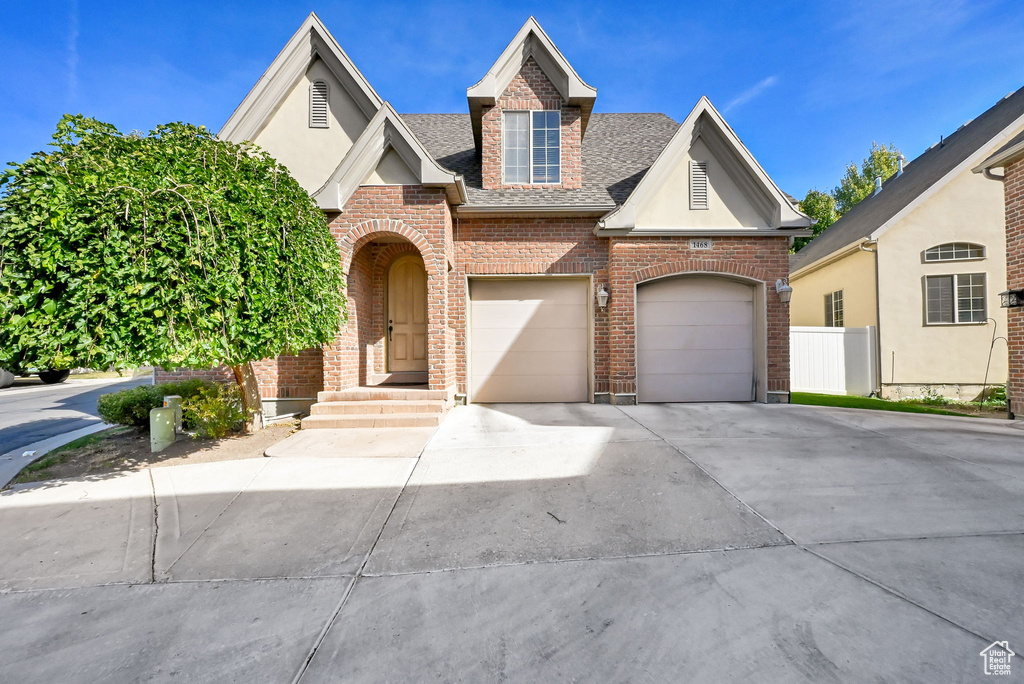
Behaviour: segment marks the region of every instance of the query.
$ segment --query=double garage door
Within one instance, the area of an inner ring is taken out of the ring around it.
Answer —
[[[589,400],[590,346],[590,283],[584,279],[532,278],[524,279],[475,279],[470,281],[469,391],[473,402],[585,402]],[[724,401],[751,401],[753,394],[753,291],[750,286],[719,278],[686,276],[642,285],[637,289],[637,345],[638,401],[651,402]]]

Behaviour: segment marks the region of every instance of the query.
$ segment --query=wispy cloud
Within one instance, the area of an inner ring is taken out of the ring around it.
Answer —
[[[70,11],[67,47],[68,91],[68,99],[70,105],[77,99],[78,89],[78,69],[79,57],[78,48],[79,26],[79,5],[78,0],[70,0]]]
[[[741,106],[752,100],[765,91],[775,85],[778,81],[777,76],[772,75],[759,82],[736,97],[725,106],[723,113],[727,113],[734,108]]]

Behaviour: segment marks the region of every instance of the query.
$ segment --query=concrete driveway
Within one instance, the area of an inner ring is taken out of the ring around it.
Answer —
[[[998,638],[1019,652],[1024,640],[1024,426],[995,421],[807,407],[721,404],[640,406],[530,405],[471,406],[456,409],[420,452],[415,440],[383,457],[311,457],[308,432],[274,458],[172,467],[94,480],[44,483],[0,494],[0,679],[25,682],[66,680],[365,681],[904,681],[983,681],[980,651]],[[345,435],[324,431],[324,440],[339,444]]]

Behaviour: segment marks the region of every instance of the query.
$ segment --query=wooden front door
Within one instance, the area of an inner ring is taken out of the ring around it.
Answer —
[[[418,256],[406,256],[395,261],[389,270],[388,285],[388,371],[427,371],[427,279],[422,259]]]

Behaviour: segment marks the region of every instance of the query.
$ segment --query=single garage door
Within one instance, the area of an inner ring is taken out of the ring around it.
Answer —
[[[589,400],[588,381],[588,281],[579,279],[534,278],[530,279],[474,279],[470,281],[470,401],[477,402],[584,402]]]
[[[753,288],[749,285],[717,277],[683,276],[640,285],[637,295],[637,342],[638,402],[752,401],[754,379]]]

